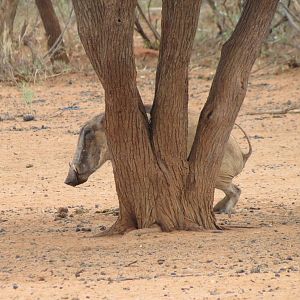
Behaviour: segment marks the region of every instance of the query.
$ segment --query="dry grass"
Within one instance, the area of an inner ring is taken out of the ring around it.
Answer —
[[[41,21],[33,1],[21,1],[18,9],[14,27],[14,35],[13,40],[6,38],[6,31],[1,42],[2,50],[0,56],[0,81],[11,81],[15,84],[19,82],[33,82],[73,71],[77,72],[91,69],[90,64],[86,58],[83,48],[78,37],[75,16],[71,16],[70,23],[65,32],[64,37],[67,52],[71,61],[70,66],[58,62],[53,66],[50,61],[49,56],[45,55],[47,51],[47,43]],[[198,29],[196,34],[194,52],[198,64],[206,66],[215,66],[218,60],[221,46],[230,35],[239,17],[242,6],[240,0],[222,1],[210,1],[206,0],[203,4],[200,16]],[[259,68],[267,64],[271,61],[278,66],[277,70],[298,66],[300,60],[299,53],[300,35],[295,26],[292,26],[285,14],[285,10],[283,6],[279,6],[272,25],[272,31],[263,46],[260,60],[257,64]],[[155,9],[160,6],[161,1],[141,1],[145,14],[159,31],[160,10]],[[53,1],[62,29],[67,24],[71,7],[71,0],[57,0]],[[297,0],[283,2],[284,6],[289,6],[290,11],[296,24],[300,24],[298,18],[300,6]],[[142,39],[135,32],[137,44],[141,44]],[[215,7],[211,4],[215,2]]]

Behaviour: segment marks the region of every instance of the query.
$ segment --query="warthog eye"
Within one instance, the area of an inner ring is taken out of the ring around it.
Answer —
[[[85,131],[85,135],[87,135],[91,133],[93,131],[89,128],[88,127]]]
[[[88,139],[92,139],[94,137],[94,133],[92,129],[88,128],[87,128],[84,133],[86,138]]]

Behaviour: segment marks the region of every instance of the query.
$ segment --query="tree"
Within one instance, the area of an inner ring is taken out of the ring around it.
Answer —
[[[0,74],[6,74],[12,71],[10,66],[12,58],[12,54],[13,46],[12,48],[13,40],[13,26],[16,13],[19,1],[20,0],[3,0],[0,4]]]
[[[60,25],[51,1],[52,0],[36,0],[35,2],[42,20],[45,30],[47,38],[48,50],[52,49],[52,54],[50,58],[53,65],[54,61],[62,61],[67,64],[69,63],[69,59],[67,55],[63,41],[60,42],[57,47],[53,47],[55,43],[56,43],[58,39],[62,39]]]
[[[1,2],[0,9],[0,34],[1,42],[2,42],[6,43],[3,41],[3,35],[5,34],[7,39],[11,39],[10,40],[11,43],[13,39],[13,25],[16,13],[19,0],[4,0]],[[7,31],[6,33],[4,32]]]
[[[224,146],[229,136],[246,93],[248,77],[263,41],[267,34],[278,0],[250,0],[246,2],[240,19],[232,35],[222,48],[220,60],[207,101],[200,115],[199,122],[191,153],[187,153],[188,97],[188,67],[198,20],[201,0],[164,0],[162,10],[162,32],[151,121],[148,123],[143,103],[136,82],[136,71],[133,50],[133,35],[136,1],[132,0],[89,0],[85,1],[73,0],[74,9],[76,14],[79,34],[86,52],[105,90],[106,118],[106,134],[111,155],[116,186],[120,208],[119,218],[107,233],[121,233],[134,228],[147,228],[157,223],[164,231],[183,230],[219,229],[212,209],[215,181],[224,152]]]

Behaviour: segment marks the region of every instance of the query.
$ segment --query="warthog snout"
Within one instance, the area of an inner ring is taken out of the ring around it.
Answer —
[[[88,179],[88,177],[83,177],[79,175],[75,168],[75,167],[70,165],[69,171],[64,183],[68,185],[73,186],[73,187],[81,184],[87,181]]]

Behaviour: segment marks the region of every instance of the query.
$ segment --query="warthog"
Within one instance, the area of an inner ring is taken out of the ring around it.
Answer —
[[[105,132],[105,114],[100,114],[90,120],[81,128],[75,153],[72,163],[70,163],[70,168],[65,183],[69,185],[74,186],[81,184],[87,181],[90,175],[102,166],[110,157]],[[235,138],[231,135],[225,147],[225,151],[220,170],[216,182],[216,188],[224,192],[226,196],[214,206],[214,212],[231,214],[239,199],[241,191],[239,187],[232,183],[233,178],[240,174],[252,152],[252,148],[249,138],[242,128],[238,126],[245,136],[249,145],[249,149],[248,153],[243,153]],[[198,115],[189,114],[188,149],[190,150],[193,142],[198,121]]]

